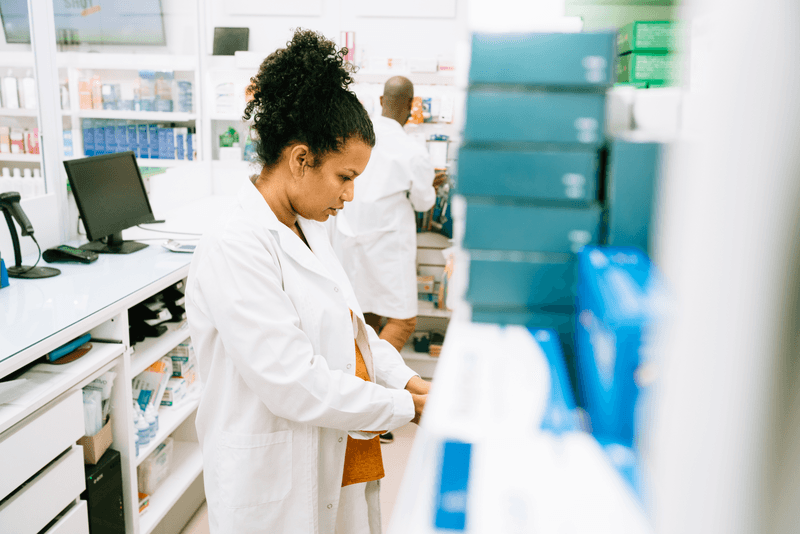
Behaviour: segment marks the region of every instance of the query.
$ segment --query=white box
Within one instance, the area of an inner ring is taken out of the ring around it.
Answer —
[[[172,463],[173,441],[173,437],[168,437],[137,467],[138,491],[152,496],[168,475]]]

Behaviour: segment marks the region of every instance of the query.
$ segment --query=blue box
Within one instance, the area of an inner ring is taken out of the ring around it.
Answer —
[[[105,145],[105,153],[113,153],[117,152],[116,133],[116,126],[105,126],[103,129],[104,133]]]
[[[530,329],[531,334],[541,348],[548,362],[550,370],[551,384],[549,399],[542,422],[541,428],[558,435],[567,432],[578,431],[580,427],[576,409],[576,404],[573,392],[573,387],[568,374],[566,364],[557,333],[553,330],[547,329]]]
[[[170,127],[166,128],[159,128],[159,157],[162,159],[175,159],[175,148],[174,129]]]
[[[106,147],[106,142],[105,129],[102,127],[94,127],[94,155],[102,155],[108,153]]]
[[[64,157],[70,157],[74,155],[74,147],[73,143],[72,130],[63,130],[62,134],[64,153]]]
[[[137,126],[135,125],[127,125],[127,134],[128,150],[133,151],[138,158],[138,151]]]
[[[175,135],[176,155],[176,159],[181,160],[185,159],[185,141],[183,133],[176,133]]]
[[[9,287],[9,280],[7,271],[4,260],[0,258],[0,288]]]
[[[128,141],[127,129],[127,125],[119,125],[115,127],[116,137],[116,152],[124,152],[129,150]]]
[[[562,151],[544,150],[489,150],[463,146],[459,151],[456,193],[466,196],[491,196],[589,202],[597,199],[599,152],[595,150]]]
[[[148,137],[148,125],[144,124],[139,124],[137,128],[138,132],[138,157],[145,159],[149,158],[150,144]]]
[[[520,84],[550,86],[606,88],[615,82],[616,32],[601,32],[596,33],[507,33],[497,34],[477,33],[472,36],[471,57],[469,83]]]
[[[537,91],[474,90],[469,91],[467,98],[467,110],[464,137],[465,142],[517,142],[578,144],[589,147],[599,147],[604,141],[605,107],[605,94]]]
[[[149,149],[151,159],[161,157],[160,150],[160,139],[159,132],[160,128],[155,124],[149,124],[148,127],[150,146],[150,151]]]
[[[582,246],[598,242],[601,217],[601,208],[597,205],[580,208],[561,207],[508,205],[480,202],[469,199],[467,203],[466,216],[466,226],[462,246],[467,249],[559,253],[574,253],[579,251]]]
[[[434,524],[437,529],[443,529],[459,531],[465,531],[467,516],[467,496],[469,489],[471,454],[471,444],[457,441],[445,441],[442,445],[441,462],[439,466],[438,489],[435,496],[435,511]]]
[[[190,130],[187,134],[186,143],[186,160],[193,160],[194,157],[193,152],[194,135]]]
[[[95,129],[91,127],[83,127],[83,137],[84,155],[88,157],[96,155],[94,139]]]
[[[525,307],[560,306],[575,306],[576,263],[574,255],[558,254],[559,255],[533,253],[522,258],[513,260],[505,258],[502,253],[484,253],[477,251],[472,254],[469,264],[469,281],[465,299],[473,305]]]
[[[607,243],[616,246],[635,246],[649,254],[651,250],[650,227],[652,221],[658,183],[661,172],[662,153],[663,145],[659,143],[639,143],[616,139],[612,141],[609,148],[608,170],[606,184],[607,214]]]
[[[633,447],[635,431],[635,409],[639,391],[635,378],[640,361],[644,330],[654,319],[652,302],[648,300],[656,280],[655,271],[646,255],[635,247],[600,247],[588,246],[578,254],[578,267],[579,277],[577,294],[576,353],[580,390],[592,428],[592,432],[598,439]]]

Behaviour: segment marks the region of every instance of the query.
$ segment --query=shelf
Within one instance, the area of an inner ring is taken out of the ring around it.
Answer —
[[[16,108],[0,108],[0,116],[7,117],[34,117],[34,118],[38,116],[38,109]]]
[[[159,429],[155,439],[139,451],[136,461],[137,467],[149,455],[191,415],[195,411],[199,404],[200,400],[200,387],[193,387],[193,391],[188,394],[179,405],[172,407],[160,407],[158,411],[159,417]]]
[[[182,342],[189,338],[188,322],[184,321],[180,323],[167,323],[168,331],[156,338],[147,338],[133,346],[134,352],[131,357],[131,378],[135,377],[160,358],[164,356]]]
[[[436,357],[432,357],[427,353],[416,352],[413,348],[413,345],[409,344],[409,345],[404,346],[400,353],[408,367],[409,367],[417,373],[423,378],[429,379],[433,377],[434,372],[439,359]]]
[[[85,53],[68,52],[57,53],[58,66],[62,68],[71,67],[79,69],[99,69],[169,71],[192,71],[197,69],[197,60],[195,55],[144,54]]]
[[[170,470],[170,474],[154,494],[149,497],[149,504],[145,512],[140,515],[139,534],[150,534],[171,509],[183,494],[202,472],[202,457],[199,443],[174,441],[172,457],[173,464]]]
[[[77,110],[73,115],[82,119],[106,119],[129,120],[143,121],[166,122],[187,122],[197,120],[197,115],[193,113],[173,112],[137,111],[113,110],[84,110]],[[67,111],[63,113],[69,114]]]
[[[113,361],[124,353],[123,344],[93,342],[93,348],[86,354],[73,362],[57,365],[46,363],[37,364],[18,378],[29,380],[24,386],[22,395],[11,402],[0,406],[0,434],[51,401],[81,383],[87,383],[113,365]]]
[[[362,71],[353,75],[354,83],[358,84],[363,83],[367,83],[384,84],[390,77],[401,75],[407,77],[415,85],[454,85],[456,77],[454,73],[450,72],[420,73],[393,71],[376,72]]]
[[[210,119],[212,120],[221,121],[240,122],[244,124],[246,122],[251,122],[253,121],[244,121],[242,118],[243,113],[219,113],[215,112],[210,114]]]
[[[418,312],[417,316],[429,317],[433,317],[450,318],[452,314],[452,311],[445,309],[436,308],[433,302],[420,300],[418,302]]]
[[[0,153],[0,161],[17,162],[41,163],[41,156],[40,154]]]
[[[30,67],[32,70],[35,62],[33,52],[29,52],[0,52],[0,66],[5,67]]]

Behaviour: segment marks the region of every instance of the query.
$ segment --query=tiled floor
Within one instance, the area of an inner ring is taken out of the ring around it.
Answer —
[[[394,442],[390,444],[382,444],[382,453],[386,477],[381,481],[381,499],[383,531],[386,532],[391,514],[405,468],[407,459],[415,436],[417,427],[411,423],[394,431]],[[209,534],[207,514],[207,505],[203,504],[187,525],[181,534]]]

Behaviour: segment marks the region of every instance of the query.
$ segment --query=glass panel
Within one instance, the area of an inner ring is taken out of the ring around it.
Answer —
[[[30,42],[30,30],[27,0],[0,0],[0,9],[3,31],[0,39],[0,192],[17,191],[24,200],[46,194],[45,182],[42,172],[41,158],[39,146],[38,101],[33,54]]]

